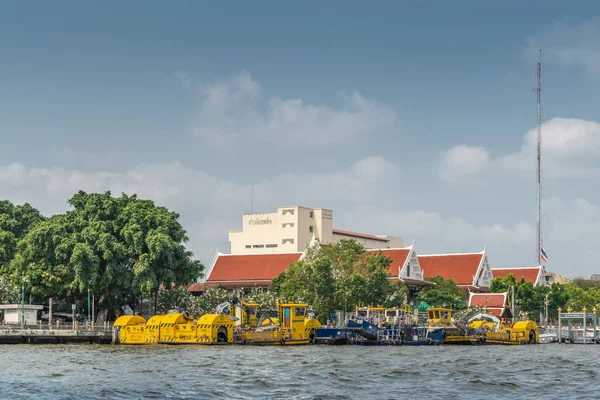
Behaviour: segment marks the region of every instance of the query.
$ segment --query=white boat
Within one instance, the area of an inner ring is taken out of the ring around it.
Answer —
[[[558,343],[558,335],[554,333],[540,333],[539,338],[539,343],[541,344]]]

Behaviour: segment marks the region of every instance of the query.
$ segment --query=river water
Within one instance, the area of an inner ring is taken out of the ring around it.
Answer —
[[[87,399],[238,398],[357,399],[408,399],[438,396],[448,399],[474,398],[483,399],[507,398],[532,399],[560,398],[591,399],[600,398],[600,346],[551,344],[531,346],[445,346],[405,347],[319,346],[280,347],[224,346],[203,347],[181,346],[68,345],[0,345],[0,398],[15,399],[47,398],[52,399],[83,398]]]

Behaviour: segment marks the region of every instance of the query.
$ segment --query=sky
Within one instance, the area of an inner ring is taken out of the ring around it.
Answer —
[[[487,251],[492,268],[530,266],[536,263],[536,186],[535,181],[536,65],[542,48],[542,121],[543,144],[542,237],[549,258],[545,269],[571,277],[600,273],[597,250],[600,239],[600,34],[600,5],[597,1],[465,2],[418,1],[239,2],[75,1],[39,2],[6,0],[0,3],[0,198],[35,206],[46,215],[67,211],[67,200],[80,189],[90,192],[135,193],[179,213],[190,240],[188,246],[208,268],[216,251],[229,252],[228,231],[241,228],[241,215],[250,209],[253,190],[253,211],[274,212],[279,204],[334,209],[334,226],[339,229],[400,236],[420,254]]]

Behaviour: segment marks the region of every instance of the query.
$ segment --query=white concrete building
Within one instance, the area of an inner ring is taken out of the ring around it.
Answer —
[[[319,208],[309,208],[298,206],[279,206],[277,212],[260,214],[253,213],[242,215],[242,229],[228,232],[231,245],[231,255],[239,254],[290,253],[303,252],[313,238],[319,240],[323,243],[335,243],[343,239],[355,239],[369,249],[379,249],[404,248],[402,238],[384,235],[373,235],[335,229],[333,227],[333,211]]]
[[[20,304],[0,304],[0,310],[2,310],[4,315],[3,320],[5,324],[22,324],[22,310],[23,306]],[[38,312],[44,308],[40,305],[28,305],[24,305],[25,317],[25,325],[36,325]]]

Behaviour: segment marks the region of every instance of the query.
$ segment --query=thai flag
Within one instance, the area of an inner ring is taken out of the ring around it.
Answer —
[[[543,245],[543,243],[540,243],[540,249],[541,259],[545,262],[547,262],[548,261],[548,257]]]

